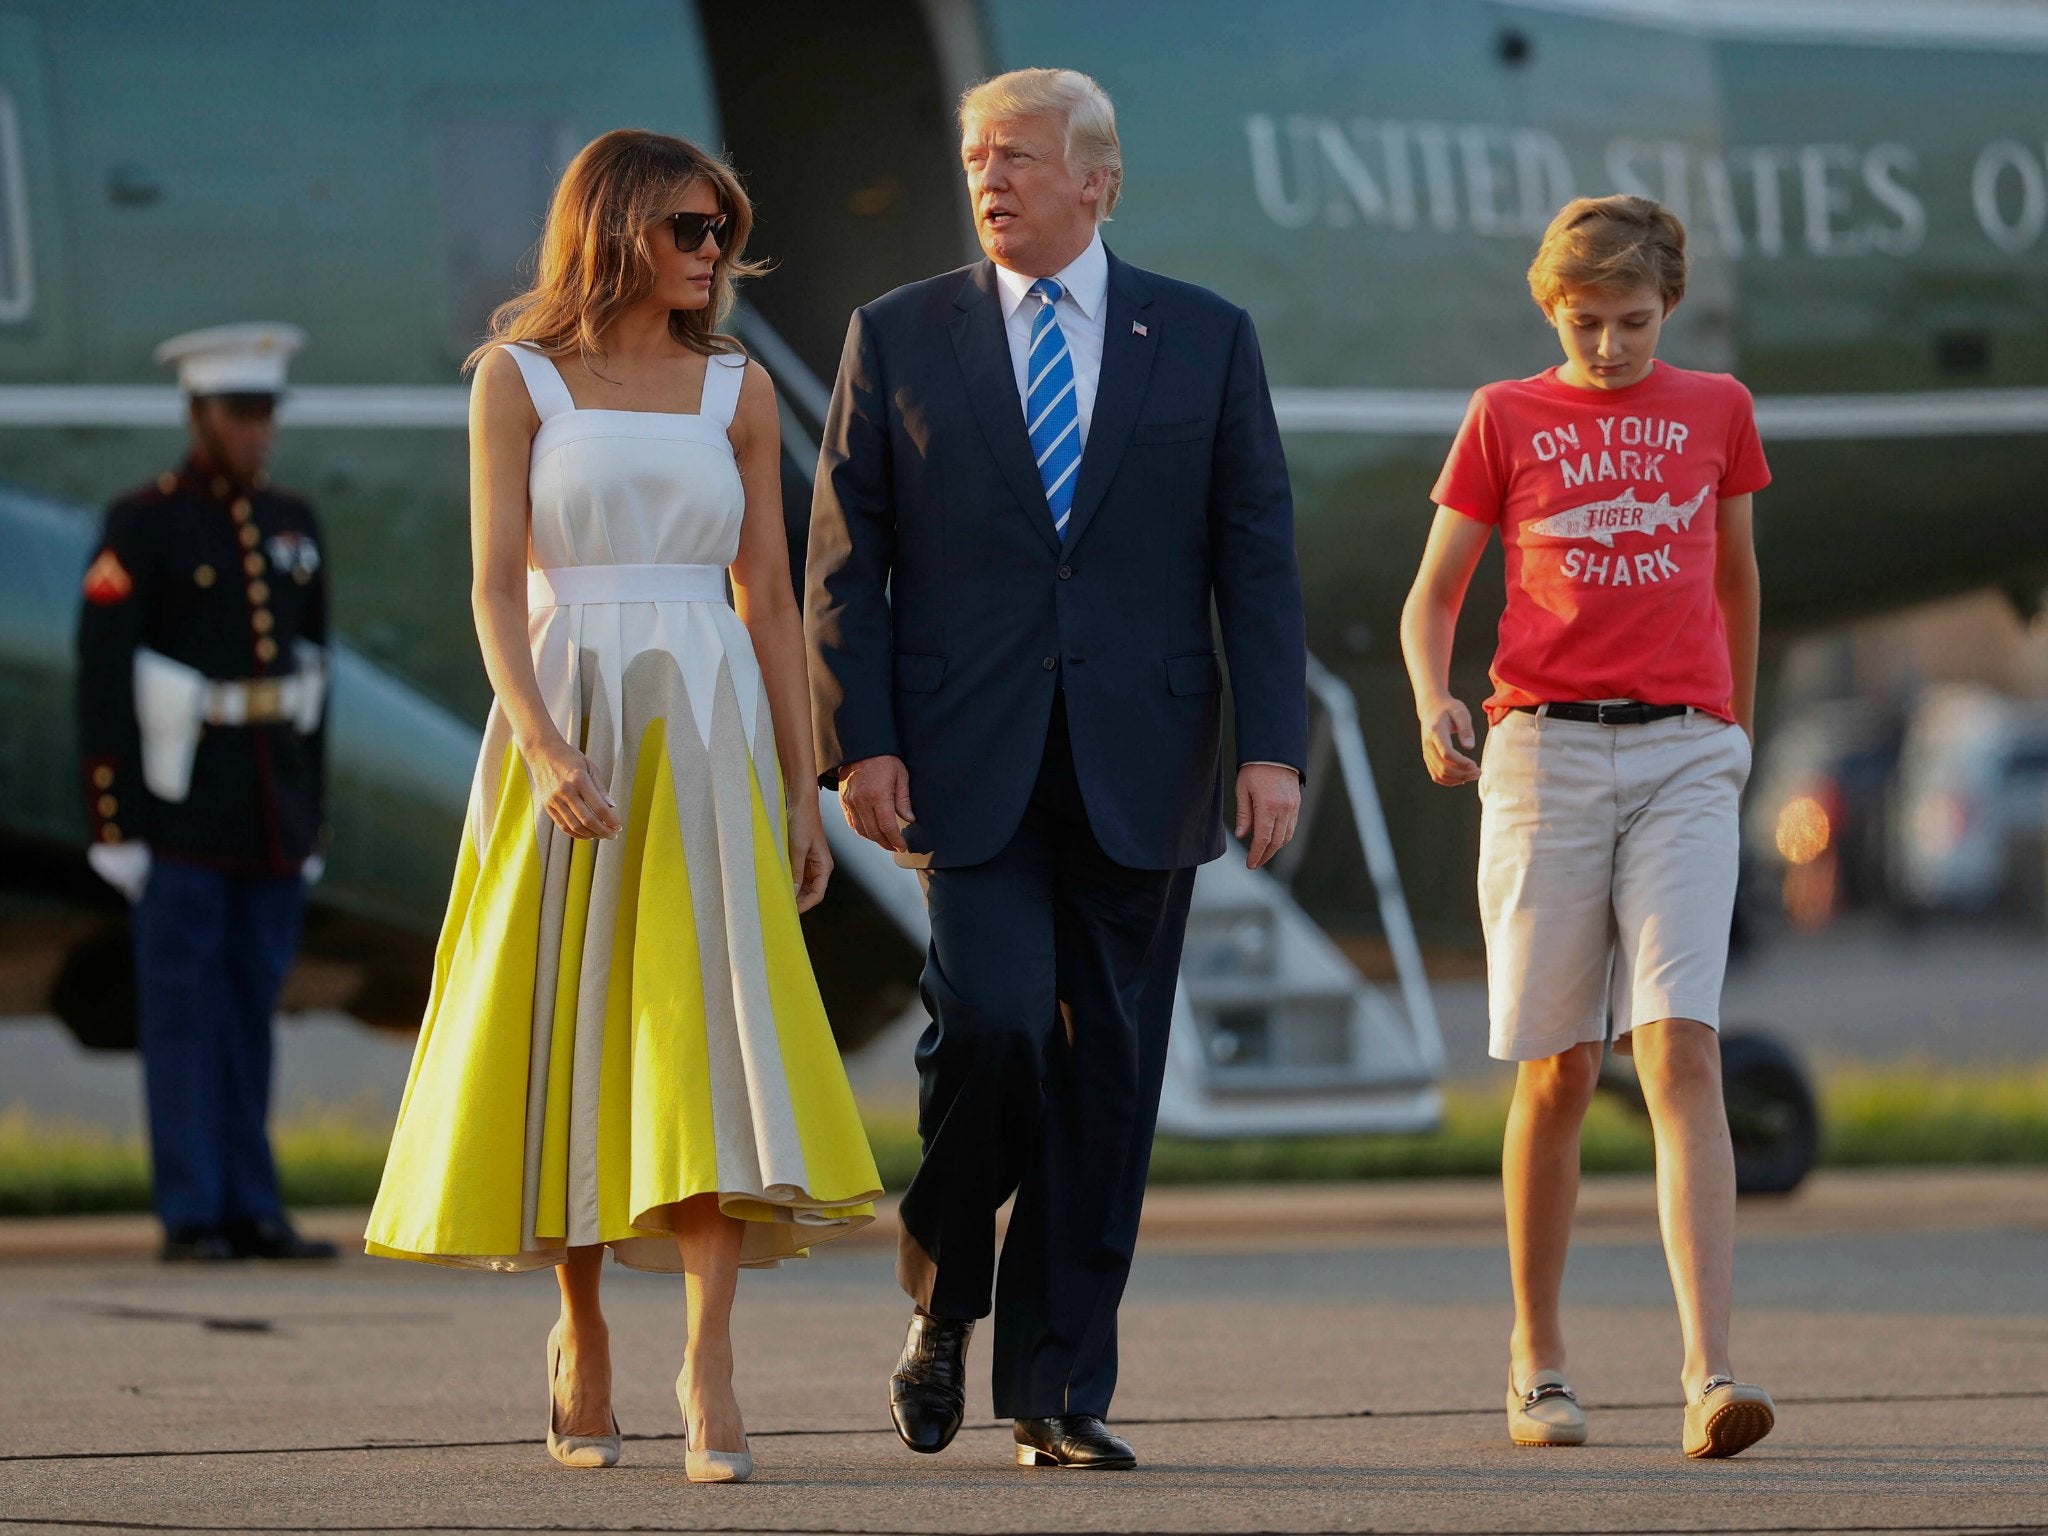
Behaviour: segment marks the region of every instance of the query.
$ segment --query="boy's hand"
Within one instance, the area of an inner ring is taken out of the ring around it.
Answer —
[[[1466,706],[1456,699],[1447,699],[1422,717],[1421,732],[1422,752],[1427,770],[1435,784],[1454,786],[1477,780],[1480,771],[1479,764],[1466,755],[1475,745],[1472,721]]]

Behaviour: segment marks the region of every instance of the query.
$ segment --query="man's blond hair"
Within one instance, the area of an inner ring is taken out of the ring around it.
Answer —
[[[1120,196],[1123,168],[1113,106],[1106,92],[1088,75],[1069,69],[1029,68],[1007,72],[971,87],[961,98],[957,115],[963,136],[971,122],[1033,116],[1058,116],[1065,124],[1065,161],[1070,173],[1084,180],[1099,168],[1107,172],[1103,193],[1095,208],[1098,223],[1109,218]]]

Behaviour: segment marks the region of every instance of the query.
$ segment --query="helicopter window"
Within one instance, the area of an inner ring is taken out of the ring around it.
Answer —
[[[0,91],[0,322],[26,319],[32,310],[33,294],[25,179],[22,162],[21,139],[13,97]]]
[[[515,295],[533,277],[533,257],[557,175],[567,162],[565,126],[557,120],[480,114],[443,119],[434,129],[432,149],[437,193],[443,225],[449,342],[456,356],[464,355],[483,338],[492,309]]]

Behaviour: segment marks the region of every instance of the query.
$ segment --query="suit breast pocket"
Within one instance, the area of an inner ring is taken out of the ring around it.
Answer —
[[[1131,441],[1133,446],[1188,443],[1206,440],[1213,436],[1216,423],[1213,418],[1194,418],[1182,420],[1141,422],[1134,425]]]

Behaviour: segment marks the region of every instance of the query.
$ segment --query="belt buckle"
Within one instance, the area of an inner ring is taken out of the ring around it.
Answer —
[[[1605,703],[1596,706],[1598,725],[1609,726],[1639,723],[1641,706],[1634,701],[1615,704]]]
[[[274,721],[283,715],[283,680],[278,678],[252,679],[247,685],[247,718],[252,721]]]

